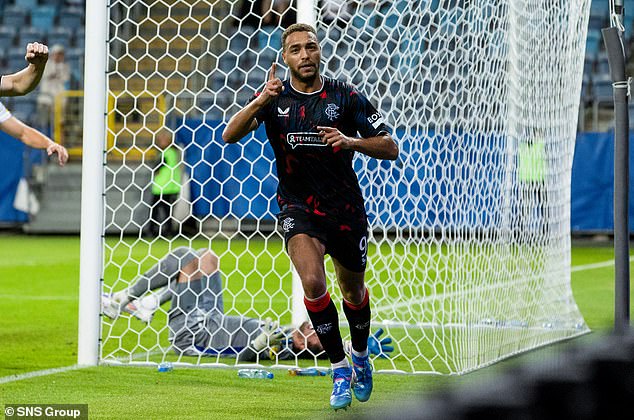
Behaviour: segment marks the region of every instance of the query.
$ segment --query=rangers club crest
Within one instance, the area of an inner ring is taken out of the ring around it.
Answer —
[[[335,121],[339,116],[339,111],[338,113],[339,108],[336,104],[332,103],[331,103],[326,106],[325,113],[329,120],[331,121]]]

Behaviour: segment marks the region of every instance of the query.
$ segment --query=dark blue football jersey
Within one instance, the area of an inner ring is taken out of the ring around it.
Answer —
[[[366,218],[363,198],[352,162],[354,152],[325,144],[318,134],[317,126],[334,127],[347,136],[366,138],[389,132],[380,113],[366,98],[350,85],[324,76],[322,90],[308,94],[297,91],[291,85],[289,80],[283,81],[284,91],[256,114],[257,124],[264,123],[268,139],[274,150],[279,181],[277,198],[280,208],[299,207],[314,214],[335,219],[358,220]]]

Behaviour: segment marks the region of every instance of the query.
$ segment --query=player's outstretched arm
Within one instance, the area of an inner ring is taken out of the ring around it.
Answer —
[[[0,129],[11,136],[21,141],[25,144],[32,147],[42,149],[46,149],[48,156],[52,156],[55,152],[58,156],[59,165],[62,166],[68,161],[68,152],[62,145],[58,144],[40,132],[29,126],[12,116],[12,117],[0,124]]]
[[[268,78],[263,90],[258,97],[247,105],[230,119],[222,135],[224,143],[234,143],[238,141],[250,132],[257,128],[258,123],[255,117],[259,111],[281,93],[284,88],[281,80],[276,77],[276,63],[272,63],[269,73]]]
[[[26,94],[35,89],[42,77],[48,58],[48,46],[38,43],[29,43],[26,48],[25,58],[29,65],[22,70],[13,74],[2,76],[0,83],[0,96],[21,96]]]
[[[366,138],[357,138],[349,137],[340,132],[337,128],[322,126],[318,126],[319,134],[326,143],[333,147],[339,147],[343,149],[347,149],[362,153],[373,158],[381,159],[394,160],[398,157],[399,150],[397,145],[392,138],[390,134],[386,133],[378,136]]]

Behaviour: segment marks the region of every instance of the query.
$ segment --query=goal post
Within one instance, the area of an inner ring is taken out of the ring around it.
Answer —
[[[95,297],[124,290],[168,252],[180,247],[209,248],[219,255],[225,314],[297,324],[303,316],[301,287],[293,276],[276,218],[274,157],[262,128],[236,144],[225,146],[220,137],[227,120],[262,86],[272,60],[285,69],[278,55],[282,27],[290,21],[314,22],[322,47],[322,74],[350,82],[380,110],[401,150],[397,162],[379,161],[357,154],[353,162],[366,203],[370,229],[366,281],[372,297],[373,331],[382,328],[396,343],[390,358],[372,357],[376,371],[422,373],[462,374],[516,354],[589,332],[574,300],[570,283],[570,177],[581,85],[589,0],[422,0],[339,2],[273,1],[269,10],[253,10],[253,3],[233,0],[113,1],[107,5],[107,43],[99,40],[94,2],[86,19],[93,35],[91,57],[87,57],[84,133],[95,133],[102,141],[84,142],[85,206],[104,200],[100,211],[86,209],[82,223],[81,316],[92,322],[80,325],[80,340],[95,344],[94,331],[99,331],[98,361],[105,364],[155,364],[166,360],[194,366],[233,366],[239,362],[216,353],[194,356],[177,355],[169,346],[168,303],[159,306],[148,324],[125,312],[115,320],[102,315],[100,324],[95,326]],[[157,155],[157,136],[164,127],[172,134],[181,152],[183,172],[188,180],[187,198],[171,205],[177,235],[148,236],[144,230],[153,219],[150,185]],[[279,367],[320,364],[320,359],[279,358],[258,360],[254,363]],[[328,289],[336,302],[342,301],[331,262],[327,259]],[[101,45],[106,63],[95,58]],[[177,217],[183,203],[188,214]]]

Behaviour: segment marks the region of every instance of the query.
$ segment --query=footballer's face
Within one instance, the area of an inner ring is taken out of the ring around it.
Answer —
[[[305,83],[309,83],[315,80],[319,75],[319,69],[321,57],[321,50],[316,35],[311,32],[296,32],[292,33],[287,37],[282,55],[284,61],[288,67],[293,77]]]

